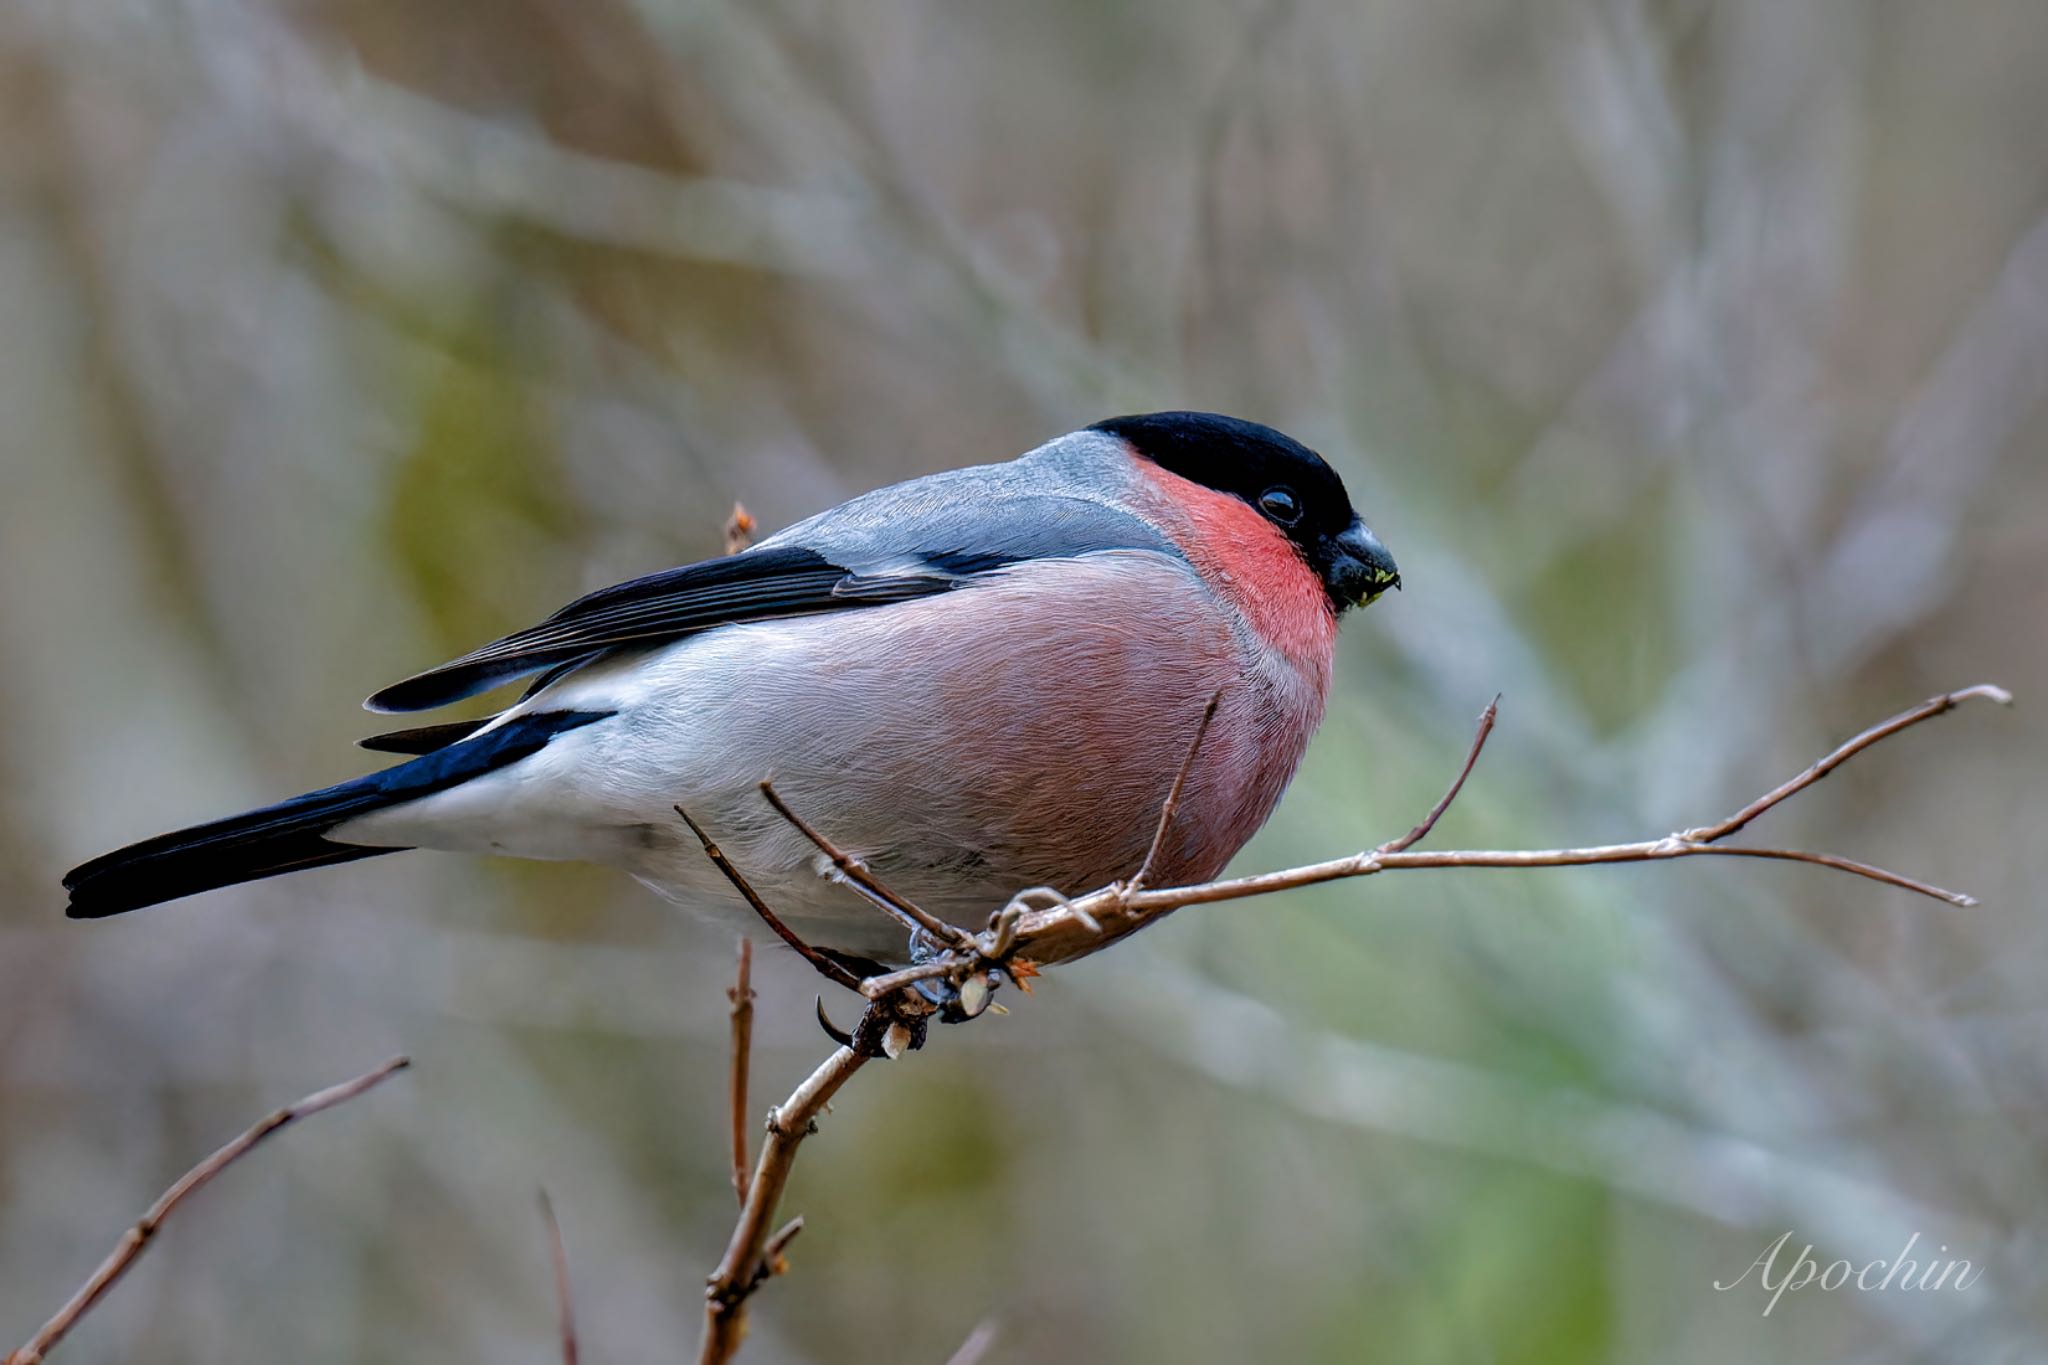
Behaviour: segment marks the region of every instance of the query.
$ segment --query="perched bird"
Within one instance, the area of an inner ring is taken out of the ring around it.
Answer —
[[[88,862],[66,876],[72,918],[97,918],[241,882],[418,847],[615,865],[681,904],[747,913],[676,813],[678,804],[705,826],[796,932],[817,945],[874,961],[903,961],[905,934],[822,872],[817,850],[765,804],[757,784],[769,777],[792,808],[911,900],[946,920],[975,927],[1018,890],[1047,885],[1078,894],[1135,872],[1150,846],[1163,802],[1211,698],[1221,697],[1152,879],[1161,886],[1213,878],[1271,815],[1324,714],[1339,617],[1400,583],[1393,559],[1357,516],[1338,476],[1318,455],[1274,429],[1212,413],[1170,412],[1107,419],[1004,463],[940,473],[856,497],[737,554],[647,576],[582,597],[539,624],[379,691],[365,705],[380,712],[426,711],[537,674],[525,696],[496,717],[379,735],[366,747],[418,755],[394,767],[257,810],[147,840]]]

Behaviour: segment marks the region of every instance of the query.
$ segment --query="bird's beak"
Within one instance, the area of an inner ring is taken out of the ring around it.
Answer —
[[[1389,551],[1360,521],[1354,520],[1346,530],[1332,541],[1326,584],[1332,600],[1341,607],[1368,605],[1389,588],[1398,590],[1401,585],[1400,574]]]

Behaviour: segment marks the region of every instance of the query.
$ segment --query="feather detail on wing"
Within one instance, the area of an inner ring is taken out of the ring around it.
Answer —
[[[943,570],[876,577],[859,575],[804,547],[752,551],[671,570],[596,592],[562,609],[538,625],[503,638],[465,656],[392,685],[373,695],[366,704],[374,711],[405,712],[430,709],[477,694],[509,680],[571,662],[609,649],[660,642],[717,626],[872,605],[946,591],[957,579]]]
[[[1014,495],[959,504],[896,495],[894,527],[885,515],[891,504],[872,494],[826,516],[840,521],[836,538],[825,519],[816,519],[742,553],[658,573],[588,594],[536,625],[377,692],[365,704],[373,712],[414,712],[446,705],[530,674],[572,669],[608,651],[657,644],[721,626],[881,606],[945,592],[1020,562],[1118,549],[1173,550],[1148,525],[1126,513],[1071,497]],[[795,534],[824,532],[800,544]]]

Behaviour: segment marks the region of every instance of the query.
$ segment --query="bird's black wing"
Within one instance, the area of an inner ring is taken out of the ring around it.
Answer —
[[[879,606],[942,593],[1022,561],[1116,549],[1163,549],[1159,536],[1130,515],[1070,498],[1035,498],[1027,516],[1016,501],[926,520],[907,544],[881,545],[873,535],[848,536],[838,548],[769,542],[743,553],[673,569],[601,590],[575,601],[539,624],[381,690],[365,703],[374,712],[414,712],[446,705],[526,675],[574,667],[608,651],[660,643],[720,626]]]
[[[864,577],[807,548],[788,547],[758,550],[678,568],[607,588],[578,600],[538,624],[379,691],[366,702],[371,710],[391,712],[423,711],[471,696],[518,677],[564,665],[611,649],[660,642],[721,625],[766,620],[899,601],[949,590],[955,579],[936,564],[931,571]]]

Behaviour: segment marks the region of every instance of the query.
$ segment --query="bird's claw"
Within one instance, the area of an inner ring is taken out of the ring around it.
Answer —
[[[854,1039],[851,1034],[835,1025],[826,1012],[821,995],[816,1000],[816,1016],[819,1024],[828,1037],[841,1047],[852,1048]]]

